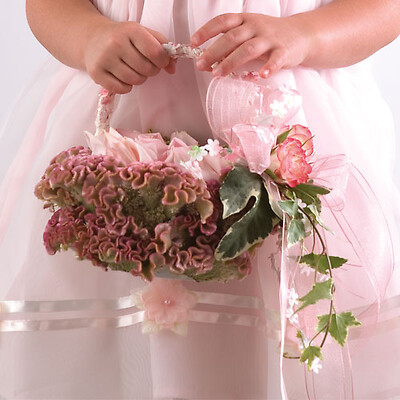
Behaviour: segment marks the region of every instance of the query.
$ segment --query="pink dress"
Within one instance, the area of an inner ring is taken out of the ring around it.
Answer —
[[[375,276],[349,269],[343,292],[349,294],[347,308],[368,306],[367,296],[358,296],[365,284],[365,292],[377,290],[382,301],[380,319],[351,335],[342,357],[326,363],[318,374],[308,373],[297,360],[284,360],[280,366],[279,333],[279,249],[276,236],[269,238],[255,257],[252,274],[242,282],[212,283],[183,282],[187,288],[202,293],[207,300],[196,306],[211,318],[190,322],[187,337],[167,331],[145,336],[134,319],[138,309],[124,305],[131,294],[145,286],[144,282],[125,273],[101,270],[84,261],[78,261],[70,251],[49,257],[42,243],[42,233],[49,217],[33,194],[33,189],[51,158],[59,152],[75,145],[85,145],[84,130],[92,131],[99,89],[84,72],[76,71],[51,61],[43,69],[26,95],[32,104],[23,104],[4,132],[21,138],[15,158],[3,179],[0,195],[0,398],[17,399],[318,399],[400,399],[400,307],[399,262],[388,286],[385,272],[391,268],[391,245],[387,240],[387,231],[391,234],[395,257],[399,255],[400,237],[395,227],[400,218],[393,206],[400,199],[390,179],[393,154],[393,128],[390,113],[381,99],[365,65],[342,69],[318,70],[301,67],[283,72],[274,79],[298,90],[303,97],[303,107],[293,122],[309,126],[315,137],[316,152],[321,155],[346,154],[363,174],[378,198],[383,212],[376,212],[376,198],[369,204],[370,194],[353,187],[346,192],[345,202],[351,212],[351,229],[355,239],[373,244],[369,257],[376,261]],[[198,72],[190,60],[178,61],[176,74],[171,76],[163,72],[118,99],[112,125],[120,129],[153,130],[166,134],[184,129],[201,142],[212,136],[206,117],[205,97],[211,74]],[[319,0],[196,0],[96,0],[95,4],[103,14],[117,21],[136,21],[163,34],[173,42],[188,43],[192,34],[210,18],[226,12],[253,12],[282,17],[317,8],[328,2]],[[11,150],[0,146],[0,155]],[[40,325],[31,319],[46,321]]]

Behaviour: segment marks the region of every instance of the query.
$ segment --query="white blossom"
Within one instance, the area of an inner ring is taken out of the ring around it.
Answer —
[[[207,151],[211,157],[218,156],[220,152],[222,149],[218,140],[208,139],[207,143],[206,145],[201,147],[203,149]]]
[[[289,316],[288,319],[291,324],[298,324],[299,322],[298,318],[298,314],[296,314],[290,313],[293,314]]]
[[[288,301],[290,306],[293,307],[293,306],[298,304],[299,303],[298,299],[299,297],[297,293],[294,288],[292,288],[287,291],[288,297]]]
[[[288,112],[286,104],[277,100],[274,100],[272,104],[270,104],[270,107],[272,111],[272,115],[275,117],[283,118]]]
[[[315,357],[311,365],[310,370],[317,374],[318,374],[320,369],[322,369],[322,364],[321,366],[320,359],[317,357]]]
[[[204,156],[207,155],[207,152],[205,148],[204,147],[200,147],[196,145],[195,146],[191,146],[193,147],[188,152],[191,158],[190,161],[193,162],[198,162],[202,161]]]
[[[283,97],[283,103],[289,108],[291,108],[295,106],[295,97],[291,94],[284,94]]]

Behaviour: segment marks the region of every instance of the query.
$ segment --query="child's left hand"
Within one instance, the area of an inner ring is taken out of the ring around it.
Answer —
[[[237,14],[230,13],[220,15],[212,19],[200,28],[192,37],[192,45],[199,46],[215,36],[222,34],[204,53],[197,61],[197,69],[210,71],[213,63],[220,62],[213,72],[215,76],[224,76],[236,70],[243,65],[251,61],[260,60],[266,62],[259,71],[262,77],[266,77],[280,69],[293,67],[301,64],[306,60],[311,48],[313,35],[303,23],[302,27],[295,17],[278,18],[260,14],[241,13]]]

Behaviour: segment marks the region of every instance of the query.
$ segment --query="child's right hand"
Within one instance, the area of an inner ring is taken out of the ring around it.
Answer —
[[[148,77],[156,75],[163,69],[170,73],[175,73],[175,63],[169,56],[161,44],[169,41],[160,33],[144,27],[137,22],[118,22],[108,21],[92,31],[84,46],[84,66],[91,78],[98,84],[112,92],[121,94],[131,92],[132,86],[144,83]]]

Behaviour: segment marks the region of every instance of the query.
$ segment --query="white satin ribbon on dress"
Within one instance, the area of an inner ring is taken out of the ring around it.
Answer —
[[[137,311],[134,295],[110,299],[89,299],[46,301],[29,301],[9,300],[0,302],[0,332],[12,332],[77,329],[86,328],[98,329],[127,327],[135,325],[145,320],[145,311]],[[230,324],[256,328],[266,330],[266,322],[262,315],[264,308],[262,300],[256,297],[248,296],[241,296],[221,293],[195,292],[198,300],[197,304],[201,304],[252,310],[256,315],[241,313],[206,311],[193,309],[189,311],[189,321],[207,323]],[[102,311],[116,311],[120,312],[126,310],[124,315],[105,317],[92,316],[76,317],[76,313],[86,313]],[[74,316],[66,318],[64,313],[75,312]],[[25,314],[23,319],[15,319],[21,313]]]

